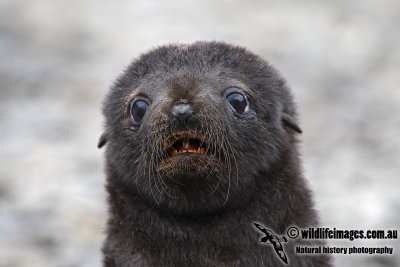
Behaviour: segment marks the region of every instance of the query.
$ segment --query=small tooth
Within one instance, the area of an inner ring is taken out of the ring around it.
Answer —
[[[189,139],[184,139],[183,142],[183,147],[187,150],[189,146]]]

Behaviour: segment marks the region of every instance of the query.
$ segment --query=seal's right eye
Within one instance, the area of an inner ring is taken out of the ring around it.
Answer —
[[[148,108],[148,104],[146,101],[142,100],[138,100],[132,103],[130,111],[131,115],[131,119],[133,123],[138,124],[141,122]]]

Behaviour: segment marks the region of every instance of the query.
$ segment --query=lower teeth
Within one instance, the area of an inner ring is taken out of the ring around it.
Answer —
[[[176,149],[171,152],[172,156],[173,155],[184,153],[192,153],[205,154],[205,148],[201,147],[193,150],[189,150],[185,149],[179,150]]]

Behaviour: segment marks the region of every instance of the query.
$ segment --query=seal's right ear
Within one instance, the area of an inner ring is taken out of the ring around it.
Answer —
[[[105,131],[100,137],[98,142],[97,147],[100,148],[104,146],[106,144],[107,140],[107,134]]]

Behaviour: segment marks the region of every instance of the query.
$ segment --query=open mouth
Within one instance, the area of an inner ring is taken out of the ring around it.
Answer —
[[[171,157],[177,155],[187,153],[202,154],[206,154],[206,146],[204,142],[194,136],[188,135],[180,135],[182,136],[177,136],[172,143],[172,144],[169,149],[169,153]]]

